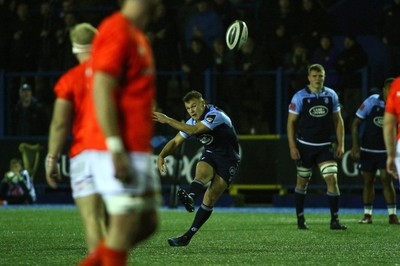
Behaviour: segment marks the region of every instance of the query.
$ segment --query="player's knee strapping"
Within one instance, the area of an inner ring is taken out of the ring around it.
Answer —
[[[311,168],[307,168],[299,166],[298,168],[297,166],[297,172],[298,176],[304,178],[308,179],[311,178],[312,174],[312,170]]]
[[[328,163],[321,166],[320,169],[322,176],[325,178],[332,175],[336,176],[338,171],[337,163],[333,162],[332,163]]]
[[[157,209],[162,205],[162,200],[161,195],[157,194],[153,195],[151,195],[143,198],[144,201],[142,209],[144,211],[152,210]]]
[[[127,195],[108,195],[103,197],[107,210],[108,214],[114,215],[127,214],[133,212],[140,211],[142,210],[144,206],[144,202],[143,198],[137,197],[132,197],[131,195],[125,194]]]

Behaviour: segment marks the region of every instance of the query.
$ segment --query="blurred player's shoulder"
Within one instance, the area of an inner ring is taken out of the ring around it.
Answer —
[[[311,95],[311,91],[307,88],[309,87],[305,87],[301,89],[296,92],[295,93],[293,97],[305,97],[309,96],[310,93]]]
[[[131,28],[134,24],[119,12],[114,12],[114,13],[104,19],[100,24],[98,28],[100,32],[106,32],[111,34],[121,30],[128,30],[126,29]]]
[[[86,72],[87,61],[84,62],[74,67],[61,76],[57,82],[54,88],[54,90],[57,96],[63,98],[61,95],[67,93],[68,93],[69,90],[72,94],[77,84],[81,85],[79,81],[85,82],[85,70]]]

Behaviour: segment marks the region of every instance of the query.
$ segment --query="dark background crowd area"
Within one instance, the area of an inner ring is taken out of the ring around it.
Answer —
[[[362,75],[359,69],[368,68],[368,87],[379,91],[385,78],[398,76],[400,67],[400,0],[205,0],[165,0],[146,30],[147,35],[153,48],[158,73],[157,96],[159,108],[173,117],[183,117],[184,111],[180,99],[184,92],[194,89],[204,92],[205,84],[204,71],[210,69],[218,74],[213,84],[216,97],[215,102],[231,115],[240,134],[258,133],[263,134],[274,133],[275,91],[275,78],[268,76],[256,75],[257,71],[275,70],[281,68],[286,71],[284,88],[289,96],[307,84],[306,69],[312,63],[321,63],[327,70],[326,85],[337,90],[344,108],[347,129],[361,98]],[[24,83],[30,84],[34,95],[47,109],[44,120],[50,121],[53,96],[52,89],[59,75],[78,63],[72,54],[68,31],[78,23],[87,21],[97,27],[102,19],[118,9],[117,1],[103,0],[24,0],[0,0],[0,68],[8,73],[15,72],[58,72],[57,78],[34,78],[22,75],[20,79],[9,82],[16,90],[7,97],[15,104],[18,100],[18,88]],[[225,44],[225,32],[230,23],[237,19],[245,20],[249,29],[249,40],[240,51],[229,51]],[[222,73],[241,73],[230,77]],[[48,129],[45,125],[41,134],[45,134]],[[17,131],[7,132],[18,135]]]

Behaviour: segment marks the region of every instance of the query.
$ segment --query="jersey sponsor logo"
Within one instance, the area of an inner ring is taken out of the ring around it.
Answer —
[[[311,116],[316,117],[323,117],[327,115],[328,113],[328,108],[326,106],[318,105],[319,106],[315,106],[311,108],[310,107],[309,113]]]
[[[229,169],[229,173],[231,178],[235,175],[237,171],[237,167],[231,166]]]
[[[373,122],[376,126],[384,128],[383,127],[383,118],[382,116],[378,116],[374,118],[373,121]]]
[[[203,135],[199,138],[200,142],[204,145],[208,145],[212,143],[213,141],[213,136],[212,136],[208,134],[205,134]]]
[[[208,115],[205,119],[207,122],[212,123],[214,120],[216,116],[217,115]]]
[[[293,111],[297,110],[296,109],[296,104],[294,103],[290,103],[289,109]]]

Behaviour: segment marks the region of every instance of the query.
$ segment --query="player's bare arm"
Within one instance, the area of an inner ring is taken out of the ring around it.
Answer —
[[[61,181],[61,176],[58,168],[57,161],[59,155],[65,143],[65,142],[70,124],[73,109],[72,105],[69,101],[62,99],[56,99],[54,106],[53,114],[50,126],[50,131],[48,143],[48,154],[46,158],[46,179],[49,186],[53,188],[57,188],[57,181]]]
[[[177,135],[166,144],[158,156],[157,161],[158,168],[161,174],[165,174],[167,170],[166,168],[165,159],[167,156],[172,155],[177,148],[183,143],[185,139],[178,133]]]
[[[351,156],[353,160],[355,160],[359,158],[360,151],[359,138],[359,128],[362,121],[360,118],[356,117],[355,117],[352,123],[351,131],[352,139],[352,145]]]
[[[344,153],[344,124],[343,119],[341,115],[340,111],[338,112],[334,112],[332,118],[333,116],[333,118],[338,145],[337,144],[336,156],[337,158],[341,158]]]
[[[396,142],[396,134],[397,120],[395,115],[387,112],[384,115],[384,125],[383,130],[385,145],[387,153],[387,171],[392,175],[397,178],[398,178],[397,169],[395,164]]]
[[[287,131],[288,138],[290,153],[291,159],[295,160],[299,160],[300,158],[300,154],[298,148],[297,150],[295,135],[296,127],[298,119],[299,116],[296,114],[290,113],[288,114]]]
[[[124,149],[120,134],[118,125],[117,110],[113,95],[113,91],[117,86],[118,82],[117,78],[104,72],[99,71],[94,74],[94,96],[97,119],[102,130],[106,138],[107,146],[112,153],[116,177],[122,181],[127,181],[130,176],[129,158]]]
[[[167,124],[177,130],[183,131],[189,135],[195,135],[204,133],[208,131],[210,131],[210,129],[202,123],[197,123],[194,125],[189,125],[185,123],[181,122],[169,117],[162,113],[157,112],[153,112],[153,120],[160,123]]]
[[[113,136],[120,136],[117,121],[117,112],[113,95],[113,89],[117,86],[118,82],[116,78],[104,72],[96,72],[94,76],[94,95],[96,111],[97,118],[101,128],[106,137]]]

